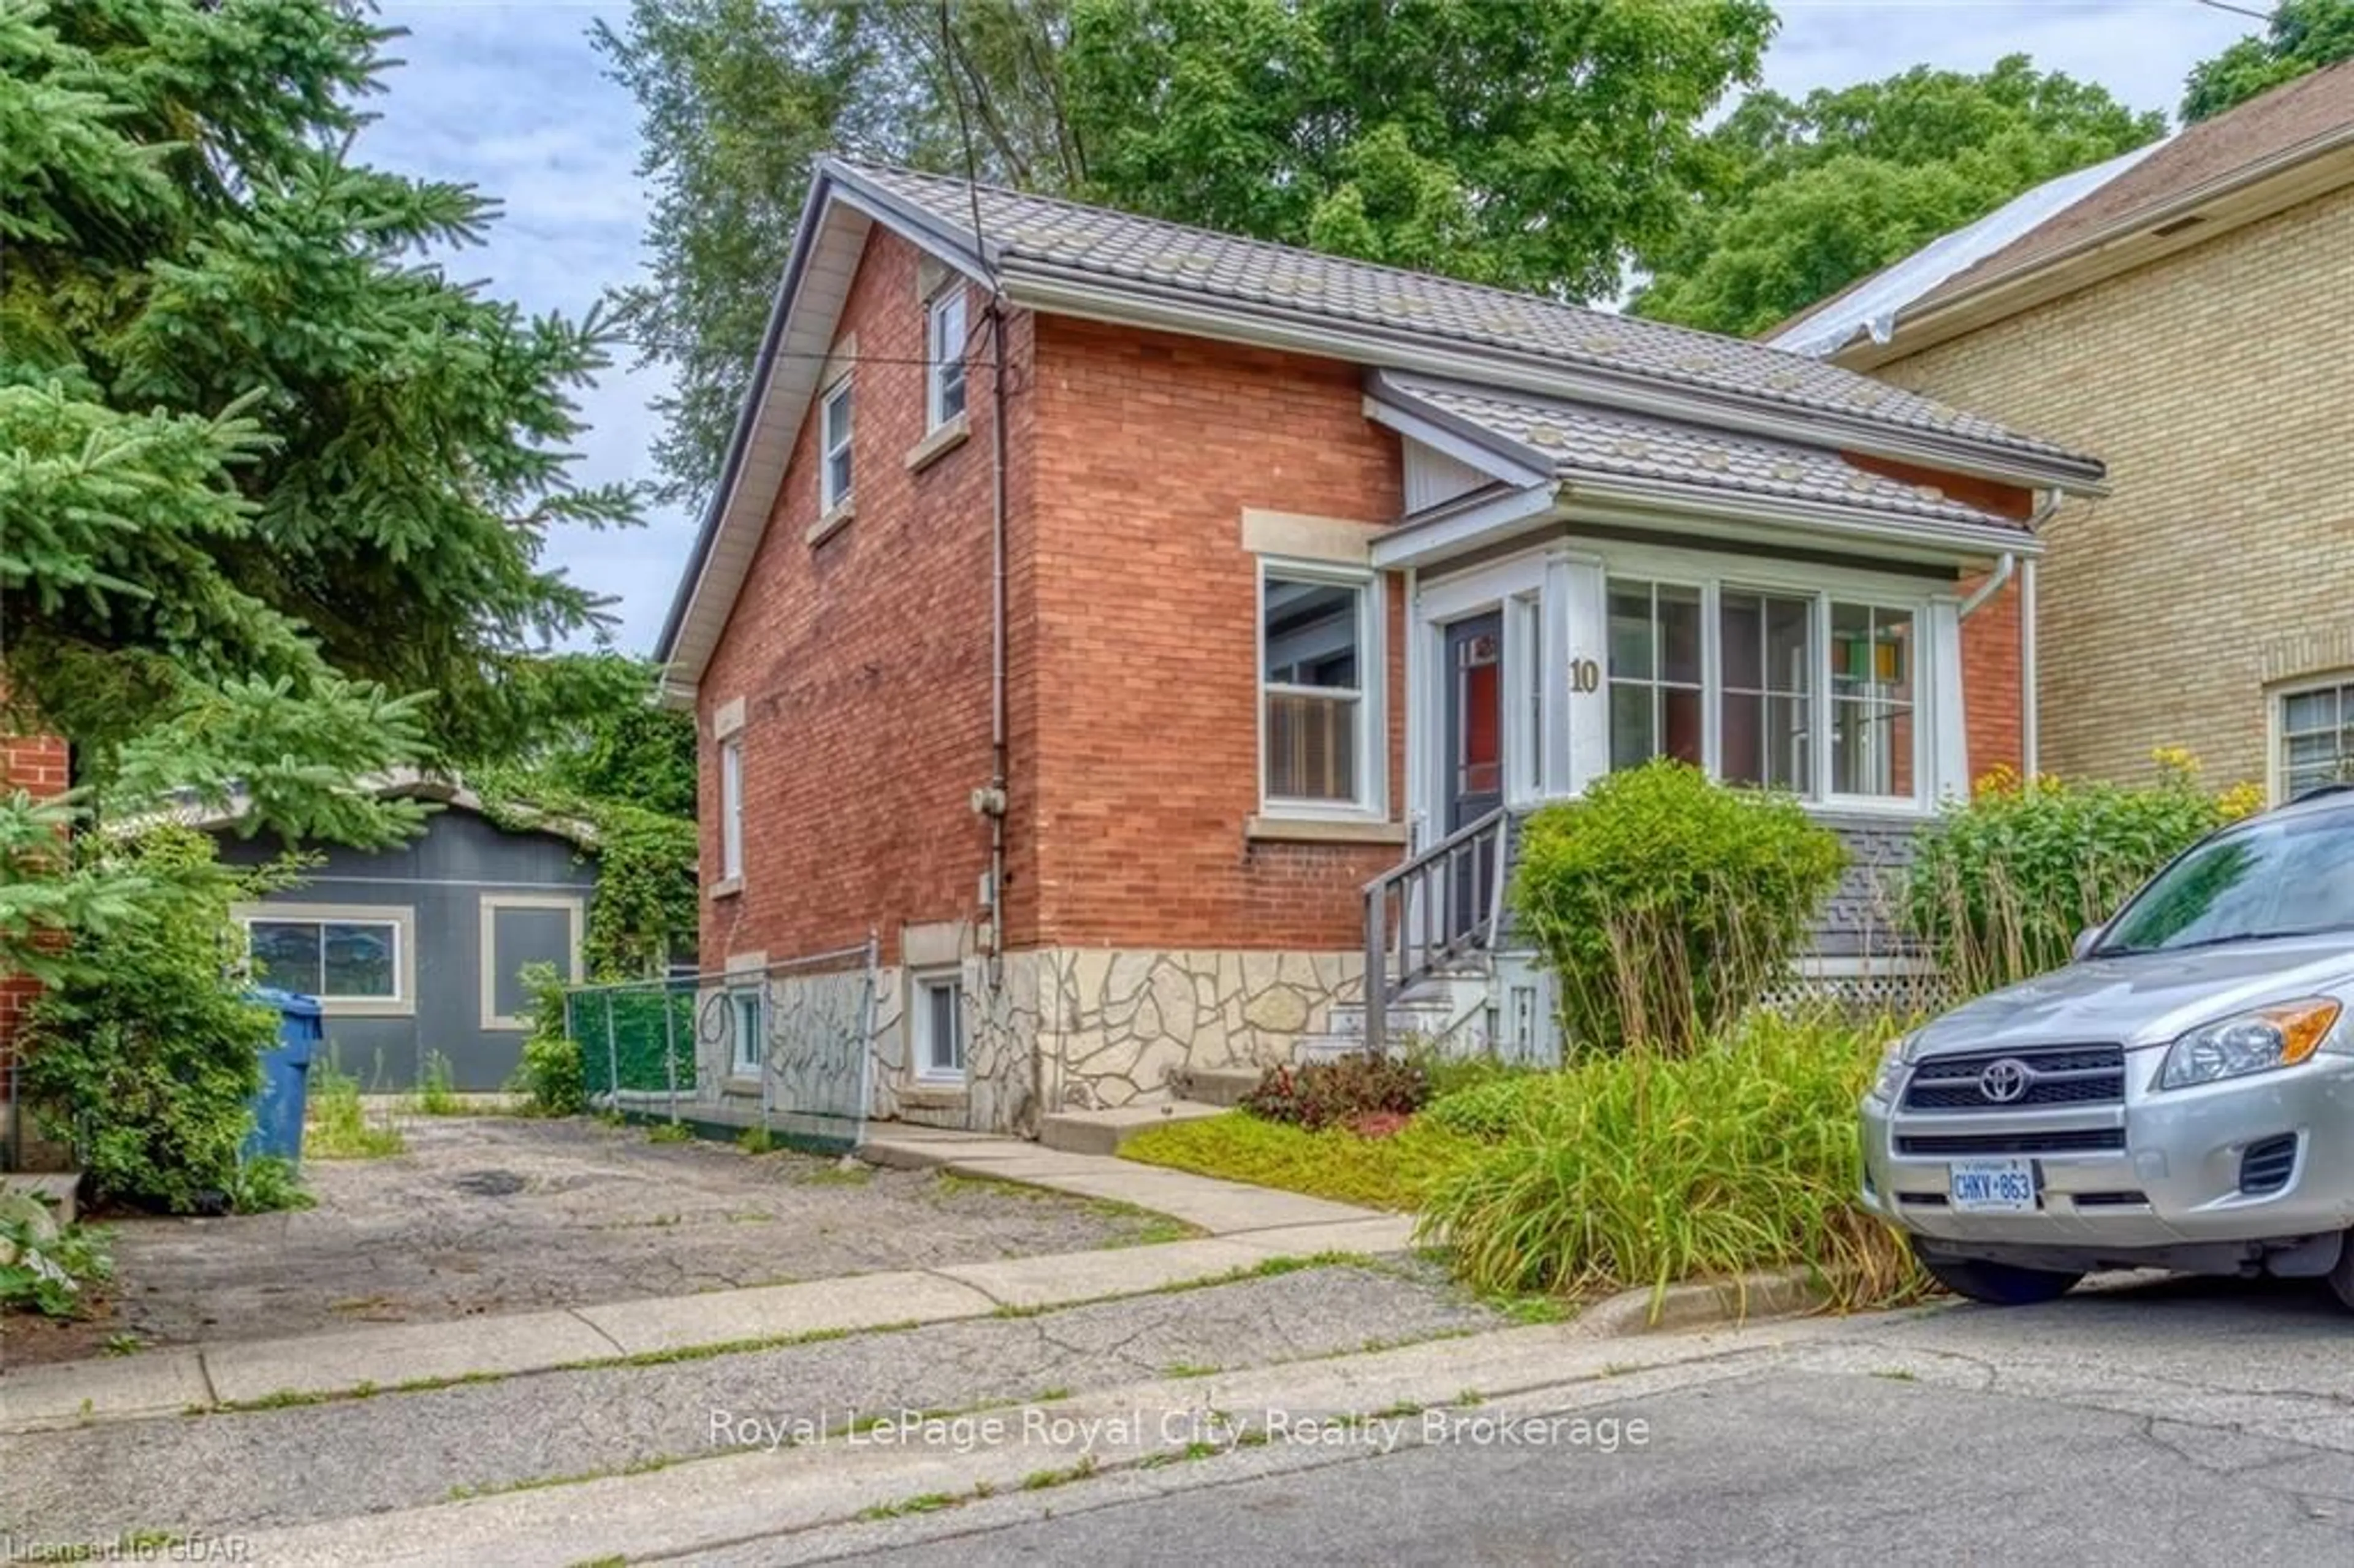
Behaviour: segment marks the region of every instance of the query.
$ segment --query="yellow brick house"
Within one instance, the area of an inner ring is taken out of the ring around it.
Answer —
[[[2354,779],[2354,61],[2309,76],[2147,148],[2044,185],[1775,330],[1771,341],[2105,456],[2110,493],[2068,499],[2043,525],[2044,558],[2021,567],[2033,631],[2025,644],[2041,725],[2029,747],[2036,765],[2065,775],[2130,779],[2147,772],[2154,747],[2188,746],[2217,781],[2260,780],[2275,801],[2320,782]]]

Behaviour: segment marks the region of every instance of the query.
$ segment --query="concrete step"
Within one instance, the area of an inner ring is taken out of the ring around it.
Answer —
[[[1172,1100],[1099,1110],[1059,1112],[1046,1116],[1041,1123],[1039,1141],[1045,1148],[1079,1154],[1112,1156],[1127,1139],[1154,1128],[1224,1114],[1228,1107],[1186,1100]]]
[[[1194,1068],[1173,1075],[1171,1085],[1181,1099],[1220,1107],[1234,1107],[1258,1086],[1265,1074],[1260,1067]]]
[[[74,1224],[78,1214],[77,1199],[80,1172],[0,1172],[0,1192],[19,1192],[28,1193],[48,1206],[60,1224]]]
[[[1445,1028],[1459,1012],[1447,999],[1438,998],[1392,1002],[1385,1011],[1391,1031],[1435,1032]],[[1366,1009],[1361,1004],[1334,1004],[1329,1011],[1326,1032],[1338,1034],[1363,1034]]]

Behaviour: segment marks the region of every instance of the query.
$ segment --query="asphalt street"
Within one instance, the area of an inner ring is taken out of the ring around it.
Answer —
[[[2310,1287],[2177,1281],[2012,1310],[1962,1307],[1856,1321],[1824,1338],[1718,1362],[1690,1381],[1646,1372],[1573,1399],[1557,1391],[1460,1413],[1490,1418],[1487,1428],[1410,1417],[1405,1439],[1325,1452],[1285,1443],[1135,1477],[1090,1481],[1031,1499],[990,1499],[948,1513],[739,1549],[713,1563],[855,1559],[907,1568],[1015,1563],[2094,1563],[2354,1562],[2354,1319]]]

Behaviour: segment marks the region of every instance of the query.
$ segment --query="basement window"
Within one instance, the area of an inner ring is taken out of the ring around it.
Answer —
[[[952,970],[914,977],[912,1004],[913,1058],[917,1078],[936,1082],[962,1082],[966,1075],[966,1041],[962,988],[960,973]]]

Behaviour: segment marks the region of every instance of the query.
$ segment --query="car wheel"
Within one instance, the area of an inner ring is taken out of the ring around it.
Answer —
[[[2330,1288],[2340,1303],[2349,1309],[2354,1309],[2354,1231],[2349,1231],[2345,1238],[2338,1259],[2326,1277]]]
[[[1915,1246],[1914,1255],[1925,1269],[1945,1288],[1973,1301],[2001,1306],[2020,1306],[2049,1301],[2066,1293],[2084,1277],[2081,1273],[2042,1270],[1988,1261],[1940,1256]],[[2348,1288],[2354,1289],[2354,1280],[2349,1280]]]

